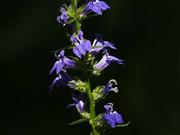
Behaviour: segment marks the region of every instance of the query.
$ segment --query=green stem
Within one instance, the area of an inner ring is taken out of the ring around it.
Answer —
[[[93,134],[94,135],[100,135],[96,129],[95,126],[95,116],[96,118],[95,113],[95,106],[93,100],[91,89],[89,76],[88,75],[87,70],[85,70],[85,83],[87,91],[87,95],[88,95],[90,103],[90,121],[92,122],[90,122],[92,126]],[[87,69],[86,57],[85,55],[85,66]]]
[[[86,74],[86,78],[85,85],[86,83],[87,93],[89,98],[90,104],[90,111],[91,121],[93,132],[94,134],[92,135],[98,135],[99,135],[99,134],[95,127],[95,110],[93,101],[92,96],[90,85],[90,82],[88,77],[87,76]]]
[[[74,19],[75,19],[76,27],[76,31],[78,35],[78,31],[81,30],[81,24],[77,16],[77,4],[76,0],[71,0],[71,2],[72,8],[76,16]]]
[[[71,5],[74,12],[76,13],[76,4],[75,0],[71,0]]]
[[[96,129],[95,126],[95,116],[96,118],[95,113],[95,107],[93,101],[92,93],[91,92],[90,81],[86,68],[87,70],[87,59],[86,61],[87,56],[87,54],[84,58],[85,70],[84,69],[85,77],[85,82],[88,98],[89,96],[90,106],[90,122],[92,126],[93,134],[94,135],[100,135]],[[81,30],[81,25],[80,21],[77,16],[77,5],[76,0],[71,0],[71,2],[72,8],[76,16],[77,17],[73,19],[75,19],[76,27],[76,31],[78,35],[78,31]]]
[[[81,31],[81,26],[80,22],[78,18],[76,18],[76,27],[77,33],[80,29]]]

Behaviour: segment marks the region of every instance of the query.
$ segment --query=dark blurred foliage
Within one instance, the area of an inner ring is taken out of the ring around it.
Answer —
[[[179,96],[180,94],[178,84],[178,55],[180,40],[180,21],[179,16],[180,2],[177,0],[166,1],[168,0],[110,0],[105,0],[111,9],[102,13],[103,15],[92,18],[84,22],[82,27],[85,37],[93,41],[93,33],[100,33],[104,35],[104,40],[113,41],[118,49],[117,51],[111,50],[110,54],[125,60],[125,66],[119,65],[113,63],[105,70],[101,76],[92,80],[92,85],[93,89],[97,85],[105,85],[112,77],[118,81],[119,94],[110,93],[106,100],[102,101],[97,104],[97,113],[105,111],[102,105],[108,102],[113,102],[115,105],[114,109],[122,115],[125,123],[131,120],[129,127],[114,129],[107,131],[107,135],[133,135],[180,135],[179,123],[180,121]],[[54,74],[49,77],[49,71],[53,66],[55,59],[50,51],[67,46],[69,43],[65,36],[63,27],[56,22],[56,16],[60,15],[58,9],[64,2],[68,5],[68,1],[60,1],[56,0],[52,1],[42,0],[17,0],[13,1],[0,1],[1,18],[0,33],[1,83],[0,98],[0,135],[12,135],[16,134],[23,135],[56,135],[60,134],[75,135],[88,135],[90,130],[88,123],[68,127],[68,123],[78,119],[79,115],[74,108],[66,109],[67,105],[73,102],[70,95],[72,90],[62,86],[49,93],[49,86],[54,78]]]

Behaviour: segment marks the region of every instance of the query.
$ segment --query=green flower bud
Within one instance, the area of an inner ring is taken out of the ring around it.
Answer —
[[[103,98],[103,91],[105,87],[106,86],[98,86],[93,90],[92,94],[93,98],[93,100],[96,102]]]

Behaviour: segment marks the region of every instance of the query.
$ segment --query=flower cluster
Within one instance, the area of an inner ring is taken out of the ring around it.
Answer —
[[[97,0],[87,0],[85,4],[79,7],[77,5],[79,0],[71,0],[70,6],[60,7],[61,15],[57,17],[57,21],[65,27],[69,28],[73,30],[68,33],[71,44],[70,46],[66,47],[66,49],[71,49],[75,56],[69,57],[65,56],[65,50],[55,51],[54,56],[57,60],[54,65],[50,72],[51,75],[55,70],[57,76],[49,87],[51,92],[55,86],[61,86],[59,85],[67,86],[75,90],[77,90],[77,94],[73,93],[71,95],[74,102],[68,105],[67,108],[76,107],[82,118],[72,123],[79,123],[84,121],[88,121],[92,125],[93,133],[94,135],[98,135],[104,131],[106,126],[110,126],[115,129],[115,122],[123,126],[124,123],[120,114],[113,110],[113,103],[109,103],[104,106],[106,110],[105,112],[98,115],[96,115],[95,111],[95,107],[96,103],[105,98],[110,91],[115,91],[113,92],[118,93],[117,83],[115,79],[111,79],[105,86],[98,86],[91,92],[90,79],[96,77],[101,74],[101,72],[113,62],[119,64],[124,65],[123,60],[109,54],[108,50],[112,49],[116,50],[115,44],[108,41],[104,41],[102,34],[95,33],[95,38],[93,42],[85,38],[82,30],[81,29],[81,23],[85,20],[92,16],[92,14],[102,15],[102,11],[106,10],[111,8],[103,1]],[[67,72],[70,70],[79,71],[80,75],[75,77],[69,76]],[[98,59],[97,54],[103,58]]]
[[[50,74],[52,74],[52,72],[56,70],[56,74],[59,76],[55,78],[51,86],[49,87],[51,87],[50,91],[53,91],[51,90],[55,87],[53,86],[58,86],[63,85],[73,87],[78,87],[74,84],[73,84],[69,82],[74,80],[67,74],[66,69],[68,68],[72,68],[76,66],[76,63],[68,58],[69,57],[64,56],[65,51],[63,49],[58,56],[56,51],[54,55],[57,60],[54,65],[52,69],[50,70]]]
[[[115,111],[113,111],[113,103],[109,103],[106,105],[104,105],[104,107],[106,110],[106,112],[103,116],[101,120],[103,120],[109,124],[114,128],[115,127],[115,123],[124,124],[123,119],[122,121],[122,116],[118,113]]]

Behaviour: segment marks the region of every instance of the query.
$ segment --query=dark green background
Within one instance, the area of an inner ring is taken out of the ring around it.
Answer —
[[[177,0],[135,0],[107,0],[106,2],[111,8],[110,10],[103,12],[103,16],[94,17],[83,23],[84,36],[92,42],[94,38],[93,33],[100,33],[104,35],[104,40],[113,41],[118,49],[117,51],[112,50],[110,53],[115,56],[125,60],[125,66],[120,65],[113,63],[105,70],[101,76],[93,80],[93,88],[97,85],[104,85],[112,78],[118,80],[119,94],[110,93],[106,100],[97,105],[98,112],[104,112],[103,103],[112,102],[115,104],[114,109],[122,115],[125,123],[131,120],[131,124],[127,127],[114,129],[107,131],[107,135],[117,135],[121,134],[132,135],[179,135],[180,131],[179,127],[180,123],[179,94],[180,95],[178,84],[178,48],[180,41],[180,21],[179,16],[180,2]],[[0,135],[12,135],[16,134],[23,135],[59,135],[63,134],[74,135],[88,135],[90,128],[89,123],[72,126],[68,126],[67,124],[79,118],[78,114],[74,108],[66,109],[67,105],[73,102],[70,95],[72,90],[62,86],[49,93],[49,86],[56,75],[49,76],[49,71],[53,66],[55,59],[50,51],[64,47],[70,44],[65,37],[63,27],[56,22],[56,16],[60,15],[58,9],[64,2],[69,3],[65,0],[61,1],[35,0],[28,1],[19,0],[13,1],[1,1],[0,45],[1,71],[0,110]]]

